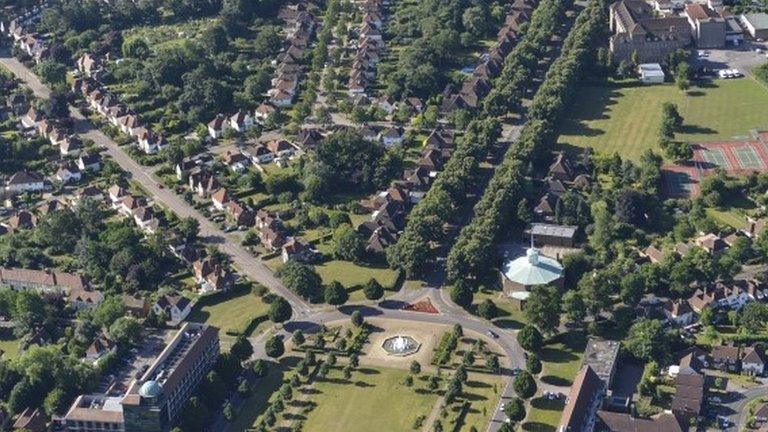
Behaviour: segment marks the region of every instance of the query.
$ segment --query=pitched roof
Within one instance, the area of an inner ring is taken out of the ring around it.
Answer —
[[[581,431],[586,425],[586,423],[593,413],[589,412],[594,406],[593,402],[603,391],[603,382],[590,366],[584,366],[578,373],[574,379],[569,396],[565,405],[558,430],[564,430]]]

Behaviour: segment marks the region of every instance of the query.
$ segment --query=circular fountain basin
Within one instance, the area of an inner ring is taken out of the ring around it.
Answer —
[[[390,355],[395,356],[407,356],[418,352],[421,344],[412,337],[403,335],[399,335],[385,339],[382,344],[382,348]]]

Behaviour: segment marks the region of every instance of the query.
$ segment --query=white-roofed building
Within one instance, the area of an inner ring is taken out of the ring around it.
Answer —
[[[664,83],[665,79],[665,75],[660,64],[656,63],[647,63],[639,65],[638,69],[640,76],[640,80],[645,84],[655,84]]]
[[[507,262],[503,268],[503,284],[505,293],[522,304],[528,297],[530,293],[530,289],[535,286],[554,284],[558,286],[562,284],[564,269],[562,265],[555,259],[542,255],[538,249],[531,247],[526,250],[526,254],[517,258]]]

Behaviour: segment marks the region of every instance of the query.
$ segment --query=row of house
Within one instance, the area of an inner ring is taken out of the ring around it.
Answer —
[[[62,156],[73,155],[79,153],[82,148],[82,144],[81,140],[59,121],[46,119],[42,113],[32,106],[20,120],[21,126],[31,134],[36,134],[43,138],[47,139],[52,145],[58,147],[59,151]]]
[[[260,241],[265,248],[271,252],[280,252],[283,263],[293,260],[303,262],[309,262],[315,259],[318,253],[310,244],[303,241],[299,238],[288,235],[283,223],[278,214],[263,210],[259,210],[256,214],[255,221],[255,228],[257,229]]]
[[[266,103],[261,103],[252,113],[246,110],[240,110],[229,116],[223,114],[219,114],[212,120],[207,125],[209,136],[214,139],[221,138],[225,132],[230,131],[237,133],[242,133],[250,129],[257,124],[263,124],[272,117],[277,111],[275,107]]]
[[[387,127],[381,127],[369,125],[365,125],[360,128],[360,135],[367,140],[374,142],[383,144],[384,146],[388,148],[401,143],[405,137],[405,130],[402,126],[394,125]]]
[[[191,245],[171,246],[171,252],[186,264],[192,267],[197,282],[201,293],[209,293],[229,290],[233,286],[235,278],[230,269],[222,264],[214,261],[210,258],[204,258],[202,253]],[[111,207],[124,216],[132,218],[139,229],[148,234],[155,234],[163,222],[157,216],[152,208],[144,198],[131,195],[121,185],[114,185],[108,189]]]
[[[276,66],[276,73],[271,82],[272,87],[267,93],[271,104],[277,107],[283,107],[290,106],[294,101],[303,69],[301,63],[304,59],[311,40],[315,32],[318,21],[315,15],[310,11],[308,5],[301,4],[280,13],[286,19],[284,48],[274,62]]]
[[[376,72],[376,67],[384,54],[385,46],[381,31],[384,24],[385,13],[383,0],[366,0],[359,5],[363,17],[362,23],[357,31],[358,37],[356,44],[356,53],[350,69],[348,87],[349,94],[365,94],[367,88],[375,80]]]
[[[63,296],[68,299],[69,304],[77,310],[94,307],[101,303],[104,297],[100,291],[93,289],[85,278],[79,274],[62,272],[50,270],[33,270],[20,268],[2,267],[0,271],[0,285],[19,291],[32,290],[48,295]]]
[[[557,153],[553,162],[548,169],[546,178],[544,180],[546,187],[533,211],[537,219],[548,223],[557,222],[557,211],[558,203],[569,190],[573,190],[582,191],[588,189],[592,182],[591,177],[587,174],[581,172],[575,167],[564,153]]]
[[[40,17],[41,7],[27,12],[23,15],[6,22],[4,19],[0,19],[0,31],[13,40],[14,45],[33,59],[38,63],[47,58],[49,54],[49,44],[46,37],[38,33],[35,28]]]
[[[118,98],[95,80],[88,78],[75,79],[73,86],[73,91],[81,93],[91,108],[124,134],[134,139],[139,149],[146,154],[154,154],[165,148],[168,144],[165,138],[149,129],[129,108],[120,102]]]
[[[497,77],[502,71],[506,57],[516,45],[521,26],[530,20],[530,16],[539,1],[535,0],[515,0],[511,7],[511,11],[507,14],[504,24],[498,33],[496,43],[489,53],[483,55],[481,61],[475,68],[472,74],[465,79],[460,90],[456,92],[446,89],[441,109],[442,112],[447,113],[457,109],[473,110],[478,108],[482,98],[486,96],[491,90],[491,80]]]
[[[419,160],[414,168],[406,170],[402,178],[394,183],[386,190],[378,193],[372,197],[361,201],[361,205],[367,210],[372,212],[371,220],[359,225],[358,232],[367,239],[366,248],[369,253],[380,254],[390,245],[396,241],[397,237],[404,227],[406,213],[413,205],[422,199],[429,189],[437,175],[443,168],[454,148],[453,134],[447,131],[436,129],[431,132],[424,142],[424,149]]]

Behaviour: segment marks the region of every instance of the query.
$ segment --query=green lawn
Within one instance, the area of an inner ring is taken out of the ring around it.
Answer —
[[[521,329],[526,323],[526,319],[522,310],[518,309],[509,298],[503,295],[500,291],[492,290],[482,290],[475,294],[473,301],[475,307],[487,299],[491,299],[496,304],[498,311],[498,316],[492,322],[497,326],[506,329]]]
[[[282,359],[281,364],[272,363],[267,374],[257,385],[253,390],[251,397],[247,400],[233,420],[228,430],[235,432],[243,432],[247,431],[255,426],[259,418],[267,408],[267,403],[279,387],[291,377],[285,371],[289,367],[288,363],[295,363],[295,359],[290,362]]]
[[[353,373],[351,382],[344,381],[340,370],[334,369],[326,381],[316,383],[316,394],[312,396],[313,402],[317,403],[317,407],[308,414],[303,430],[305,432],[356,432],[362,430],[372,432],[411,431],[417,416],[429,416],[438,398],[437,394],[424,391],[426,385],[425,381],[417,380],[413,387],[409,388],[402,384],[409,371],[383,368],[373,369],[363,367]]]
[[[223,294],[218,297],[202,298],[195,307],[189,317],[189,321],[206,323],[218,327],[223,334],[229,331],[238,332],[247,327],[250,322],[256,317],[266,314],[269,306],[263,299],[247,289],[240,289],[231,293]]]
[[[468,431],[474,426],[478,431],[486,429],[492,415],[498,404],[499,393],[503,386],[503,382],[500,376],[493,375],[472,373],[463,388],[463,396],[459,398],[459,403],[465,400],[469,401],[471,405],[463,419],[461,419],[461,431]],[[451,412],[449,418],[453,418],[455,413]],[[458,403],[452,406],[458,408]],[[447,426],[446,421],[443,426]],[[449,427],[444,429],[451,430]]]
[[[586,339],[582,333],[565,333],[558,336],[555,341],[546,345],[542,348],[541,357],[543,368],[541,376],[542,381],[552,385],[562,386],[567,387],[571,385],[573,380],[581,365],[584,351],[586,344]]]
[[[729,226],[738,229],[746,228],[746,215],[734,209],[722,210],[711,208],[706,209],[706,213],[716,221],[721,224]]]
[[[543,397],[539,397],[531,400],[526,419],[522,427],[523,431],[538,432],[553,432],[556,430],[560,420],[564,406],[564,399],[559,399],[552,401]]]
[[[684,120],[683,130],[675,136],[679,139],[695,142],[744,137],[752,129],[768,127],[764,106],[768,106],[768,90],[751,78],[733,80],[715,80],[702,87],[694,87],[685,94],[671,84],[646,86],[634,83],[615,83],[599,86],[589,85],[578,90],[573,107],[562,127],[559,143],[580,147],[591,147],[598,151],[611,154],[617,151],[621,156],[636,159],[647,148],[658,149],[658,132],[662,114],[661,105],[665,102],[676,103]]]
[[[20,340],[15,338],[3,336],[0,340],[0,349],[3,353],[2,358],[5,360],[10,360],[16,358],[19,354],[20,348],[19,344]]]

